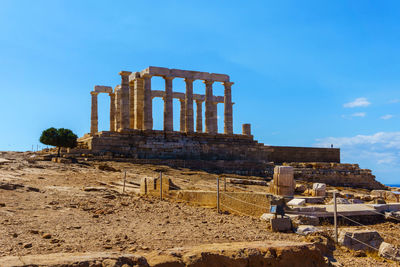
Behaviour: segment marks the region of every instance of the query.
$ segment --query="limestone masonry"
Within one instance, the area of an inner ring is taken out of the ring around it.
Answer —
[[[136,160],[151,160],[155,163],[183,166],[223,172],[266,176],[268,172],[272,174],[273,164],[281,164],[285,162],[315,162],[340,163],[340,148],[316,148],[267,146],[254,140],[251,131],[251,124],[242,124],[242,134],[233,134],[232,85],[229,75],[213,73],[155,67],[151,66],[139,72],[120,71],[121,83],[113,88],[109,86],[95,86],[91,94],[91,124],[90,133],[79,139],[79,149],[74,152],[79,153],[84,150],[93,155]],[[110,130],[98,132],[98,110],[97,97],[99,93],[107,93],[110,97]],[[163,130],[153,130],[153,121],[152,100],[158,97],[164,99],[163,124]],[[174,131],[173,118],[173,98],[180,100],[180,131]],[[224,104],[224,133],[218,133],[217,104]],[[153,76],[161,76],[165,81],[165,90],[152,90],[151,81]],[[173,91],[173,79],[184,79],[187,90],[183,93]],[[193,84],[194,80],[203,80],[205,94],[193,94]],[[224,90],[224,96],[216,96],[213,92],[214,83],[222,83]],[[205,127],[203,131],[203,102],[204,104],[204,120]],[[196,103],[196,118],[194,118],[194,103]]]

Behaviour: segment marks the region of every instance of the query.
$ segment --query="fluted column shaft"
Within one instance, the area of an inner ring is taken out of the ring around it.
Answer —
[[[185,81],[186,85],[185,104],[185,132],[193,132],[194,130],[193,111],[193,80],[189,79],[186,78]]]
[[[133,82],[134,84],[134,96],[135,94],[134,101],[134,129],[143,129],[144,124],[143,121],[144,106],[143,108],[144,102],[144,79],[140,78],[135,78]]]
[[[110,131],[114,132],[115,130],[116,132],[115,125],[115,93],[109,93],[110,99]]]
[[[134,81],[130,81],[129,84],[129,128],[134,129],[135,119],[135,110],[134,106],[135,102]]]
[[[185,100],[183,99],[179,99],[180,103],[180,131],[183,132],[185,131]]]
[[[91,134],[94,134],[98,132],[98,99],[97,97],[98,93],[93,91],[91,93],[91,128],[90,130]]]
[[[202,121],[202,101],[197,101],[196,99],[196,132],[202,133],[201,132],[203,131],[202,126],[203,122]]]
[[[116,87],[115,90],[115,126],[115,130],[118,131],[121,127],[121,91],[119,87]]]
[[[164,108],[164,131],[173,131],[173,81],[174,77],[164,77],[165,81],[165,87]]]
[[[210,81],[206,80],[202,82],[204,82],[206,86],[205,97],[205,132],[208,133],[214,133],[213,124],[213,97],[213,89],[212,87],[213,81]]]
[[[122,71],[119,73],[121,76],[121,129],[128,129],[130,126],[130,118],[129,113],[130,115],[130,109],[129,105],[130,101],[129,96],[129,75],[132,73],[127,71]]]
[[[231,92],[231,87],[233,84],[233,82],[225,82],[223,83],[224,87],[224,133],[227,134],[233,134],[233,108]]]
[[[152,130],[153,126],[152,109],[152,105],[151,86],[151,76],[145,74],[144,79],[144,104],[143,108],[144,110],[143,118],[144,130]]]

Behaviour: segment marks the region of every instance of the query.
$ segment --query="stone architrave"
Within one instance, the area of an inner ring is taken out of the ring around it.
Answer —
[[[98,100],[97,95],[98,97],[98,92],[91,91],[91,128],[90,130],[91,134],[94,134],[98,132]]]
[[[144,109],[143,124],[143,129],[146,130],[152,130],[153,126],[152,109],[152,105],[151,86],[151,77],[153,76],[148,75],[144,75],[144,104],[143,111]]]
[[[185,131],[185,100],[183,99],[179,99],[180,103],[180,131],[183,132]]]
[[[131,72],[126,71],[122,71],[119,73],[121,76],[121,125],[121,129],[128,129],[130,126],[130,112],[129,101],[130,103],[129,94],[129,89],[130,91],[129,84],[129,76]]]
[[[224,133],[227,134],[233,134],[233,108],[231,92],[231,86],[235,83],[231,82],[225,82],[223,83],[224,87]]]
[[[213,133],[215,132],[213,128],[213,113],[214,115],[213,108],[213,86],[212,88],[213,81],[207,80],[206,80],[202,82],[204,82],[206,86],[205,97],[205,132],[208,133]]]
[[[202,101],[196,100],[196,132],[201,133],[203,131],[202,126],[203,126],[202,117]]]
[[[185,81],[186,85],[185,104],[185,132],[189,133],[194,131],[193,110],[193,80],[191,79],[187,79],[186,77]]]
[[[165,81],[165,87],[164,108],[164,131],[173,131],[173,81],[174,77],[164,77]]]
[[[109,93],[110,99],[110,131],[114,132],[115,130],[116,132],[115,125],[115,93]]]

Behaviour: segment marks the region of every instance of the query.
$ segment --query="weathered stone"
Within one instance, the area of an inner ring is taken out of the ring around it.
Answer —
[[[301,206],[305,205],[306,202],[305,199],[297,199],[295,198],[293,199],[288,202],[287,203],[288,206]]]
[[[375,249],[379,249],[379,247],[383,241],[383,239],[377,231],[369,230],[360,230],[348,228],[340,229],[338,241],[341,245],[353,250],[368,250],[372,251]]]
[[[315,183],[313,184],[313,188],[312,195],[315,196],[325,196],[326,194],[326,184],[322,183]]]
[[[283,218],[273,218],[270,220],[272,231],[277,232],[288,232],[292,231],[292,227],[291,220],[290,218],[285,217]]]
[[[383,242],[380,244],[379,251],[379,256],[383,257],[384,258],[396,261],[400,261],[400,249],[396,247],[395,246],[385,242]]]
[[[306,235],[321,231],[320,229],[312,225],[302,225],[298,226],[298,227],[296,231],[296,233],[302,235]]]

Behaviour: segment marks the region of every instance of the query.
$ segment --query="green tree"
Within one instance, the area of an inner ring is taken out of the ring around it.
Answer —
[[[70,148],[76,147],[77,143],[77,135],[74,134],[71,130],[62,128],[57,129],[53,127],[52,127],[43,131],[40,137],[40,142],[46,145],[49,145],[54,146],[58,148],[58,156],[59,158],[60,154],[61,147]]]

